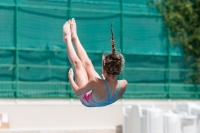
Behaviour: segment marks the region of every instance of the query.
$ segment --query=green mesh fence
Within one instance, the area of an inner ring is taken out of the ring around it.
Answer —
[[[118,77],[128,80],[129,84],[126,92],[122,98],[185,98],[190,99],[199,98],[200,94],[196,86],[185,83],[188,70],[185,64],[182,50],[180,46],[175,46],[171,45],[168,39],[166,29],[162,24],[162,17],[155,8],[151,8],[147,5],[148,0],[65,0],[1,0],[0,3],[0,98],[76,98],[68,81],[67,73],[71,65],[68,60],[66,52],[66,47],[62,40],[62,27],[65,22],[72,17],[76,18],[79,36],[82,43],[93,63],[97,71],[101,76],[101,64],[102,54],[111,50],[110,41],[110,24],[114,22],[113,26],[115,35],[115,40],[117,47],[125,57],[126,62],[124,72]]]

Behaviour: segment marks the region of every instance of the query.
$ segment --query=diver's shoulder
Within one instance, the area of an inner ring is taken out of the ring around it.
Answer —
[[[121,88],[127,89],[126,88],[128,84],[127,80],[123,79],[124,80],[120,80],[120,84]]]

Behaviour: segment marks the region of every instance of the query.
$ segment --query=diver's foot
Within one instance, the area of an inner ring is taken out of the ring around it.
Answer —
[[[73,17],[70,24],[71,34],[72,40],[77,39],[78,35],[77,37],[76,23],[74,18]]]
[[[70,26],[71,20],[68,20],[63,26],[63,40],[65,43],[67,39],[71,39],[71,33]]]

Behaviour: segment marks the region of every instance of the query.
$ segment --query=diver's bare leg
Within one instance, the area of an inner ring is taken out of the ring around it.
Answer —
[[[66,43],[67,52],[69,61],[70,61],[73,66],[75,70],[75,76],[76,82],[78,86],[82,86],[86,84],[87,82],[88,84],[88,77],[85,69],[84,66],[83,66],[81,61],[77,55],[75,50],[72,44],[71,39],[70,22],[70,20],[66,22],[63,27],[63,31],[64,37],[63,39]]]
[[[96,78],[94,77],[100,78],[99,74],[95,71],[94,67],[85,50],[80,42],[80,41],[77,34],[76,23],[74,18],[72,18],[70,26],[71,28],[71,32],[72,40],[74,43],[79,59],[81,60],[84,67],[87,73],[89,81],[90,80]]]

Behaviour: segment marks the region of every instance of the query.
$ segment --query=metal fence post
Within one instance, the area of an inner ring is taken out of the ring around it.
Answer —
[[[168,38],[167,42],[167,50],[168,60],[167,58],[168,62],[168,98],[171,98],[171,48],[170,43]],[[168,36],[169,37],[169,28],[168,30]]]
[[[120,41],[121,40],[120,44],[121,54],[123,54],[123,49],[124,41],[124,37],[123,33],[124,29],[124,17],[123,4],[123,0],[120,0],[120,11],[121,15],[120,22],[120,36],[121,34],[120,39],[121,37]],[[124,79],[124,70],[121,75],[121,79]]]
[[[17,35],[18,31],[18,2],[19,1],[15,0],[15,8],[14,23],[14,38],[15,52],[15,75],[16,73],[15,78],[15,86],[16,84],[15,88],[16,86],[15,93],[15,98],[19,97],[17,96],[19,84],[18,78],[19,76],[19,70],[18,66],[19,62],[18,55],[18,39]]]

